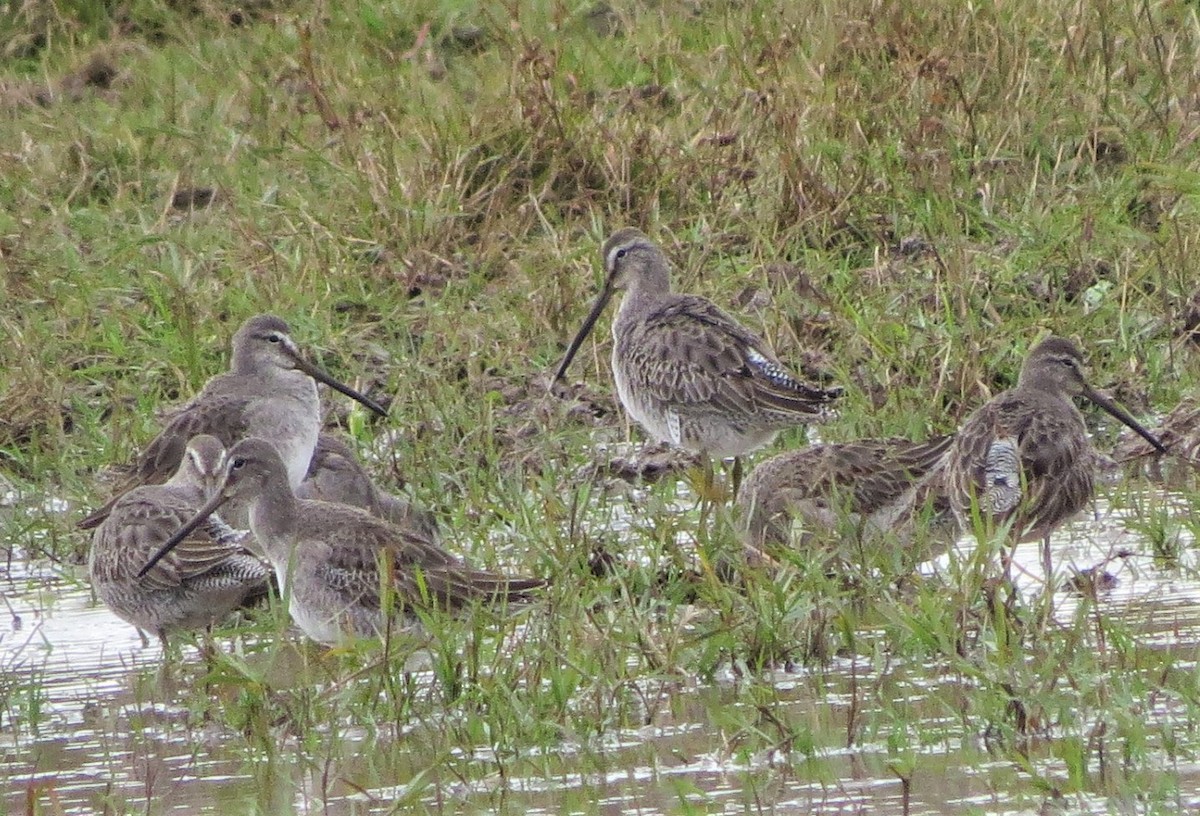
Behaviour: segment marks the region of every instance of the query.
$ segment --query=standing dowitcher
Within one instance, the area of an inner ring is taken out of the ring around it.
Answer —
[[[787,544],[792,520],[803,519],[808,530],[837,530],[842,522],[851,524],[864,534],[893,533],[906,540],[915,516],[931,501],[938,528],[945,526],[942,515],[951,516],[948,507],[938,508],[936,498],[941,491],[940,472],[954,437],[945,435],[918,442],[903,438],[863,439],[852,442],[821,444],[783,453],[761,462],[747,476],[738,493],[736,501],[747,545],[753,550]]]
[[[800,381],[777,360],[760,339],[704,297],[671,292],[669,263],[660,248],[638,229],[624,228],[611,235],[601,247],[606,274],[602,290],[557,370],[555,381],[560,380],[616,289],[627,290],[613,325],[612,367],[619,398],[627,413],[658,441],[717,458],[740,457],[770,442],[779,430],[801,424],[826,421],[841,390],[820,388]]]
[[[947,456],[945,482],[951,504],[962,525],[970,530],[976,510],[989,531],[1008,524],[1013,542],[1043,540],[1043,565],[1048,583],[1051,577],[1050,533],[1086,506],[1093,496],[1096,457],[1082,415],[1071,400],[1076,396],[1085,397],[1135,431],[1159,451],[1166,452],[1162,444],[1122,408],[1087,384],[1080,349],[1068,339],[1051,335],[1032,349],[1023,365],[1016,388],[999,394],[971,415],[961,427]]]
[[[419,531],[386,523],[362,509],[346,505],[296,498],[277,450],[265,440],[250,437],[234,446],[227,455],[223,482],[217,493],[143,567],[145,573],[224,503],[237,498],[250,506],[250,526],[273,565],[293,621],[313,640],[332,645],[351,637],[371,637],[385,631],[388,593],[401,611],[423,608],[457,609],[475,601],[513,603],[530,601],[533,591],[545,585],[541,579],[513,578],[469,567]]]
[[[307,471],[321,426],[319,398],[315,379],[352,398],[383,417],[387,411],[377,403],[340,382],[304,358],[283,319],[270,315],[258,315],[247,320],[233,337],[231,371],[211,378],[198,396],[174,413],[167,425],[138,458],[132,473],[117,492],[117,496],[137,485],[163,483],[178,465],[188,440],[199,433],[211,434],[228,447],[251,434],[268,440],[281,452],[292,486],[299,486]],[[78,523],[80,528],[91,529],[106,517],[116,498]]]
[[[137,487],[118,498],[104,522],[95,530],[89,560],[90,579],[101,600],[119,617],[143,631],[155,633],[165,643],[168,632],[203,628],[218,621],[253,597],[266,592],[271,570],[243,547],[222,540],[222,524],[215,516],[208,527],[197,529],[149,571],[138,572],[183,523],[192,518],[218,486],[224,472],[225,447],[215,437],[200,434],[188,442],[178,468],[166,484]]]
[[[305,479],[296,490],[297,498],[339,503],[362,508],[379,518],[400,526],[411,526],[433,540],[438,537],[437,524],[431,513],[414,507],[409,501],[378,488],[357,458],[344,438],[334,433],[322,432],[319,436]]]

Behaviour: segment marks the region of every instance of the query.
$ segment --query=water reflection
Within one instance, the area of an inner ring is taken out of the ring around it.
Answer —
[[[957,679],[942,677],[935,666],[890,665],[885,678],[870,655],[840,656],[821,669],[770,672],[779,717],[811,726],[814,742],[747,754],[724,725],[735,677],[714,685],[673,679],[671,689],[646,690],[669,701],[645,727],[609,730],[595,745],[562,740],[550,749],[531,748],[498,775],[496,759],[485,744],[455,756],[456,772],[439,773],[438,758],[425,755],[418,723],[387,745],[353,729],[319,737],[346,742],[333,767],[315,761],[310,742],[282,734],[272,754],[196,720],[157,679],[162,657],[157,643],[143,645],[136,631],[95,604],[79,579],[14,564],[2,581],[11,614],[0,634],[0,671],[3,809],[10,812],[39,807],[62,813],[138,810],[150,813],[228,808],[349,814],[386,813],[411,806],[441,811],[674,813],[692,807],[707,813],[900,813],[906,797],[910,813],[1035,812],[1043,802],[1009,761],[995,761],[952,709]],[[1105,563],[1118,582],[1099,598],[1107,614],[1120,616],[1147,647],[1177,650],[1179,671],[1193,671],[1200,637],[1200,585],[1193,578],[1197,561],[1187,529],[1176,529],[1183,568],[1163,568],[1144,551],[1144,536],[1128,531],[1121,512],[1102,507],[1102,518],[1069,525],[1056,540],[1055,561],[1060,573],[1055,615],[1066,624],[1085,600],[1064,586],[1071,569]],[[887,732],[861,735],[850,748],[822,745],[814,735],[845,732],[863,687],[886,680],[895,699],[917,711],[921,740],[902,740],[899,752]],[[1200,806],[1200,767],[1162,753],[1162,770],[1179,786],[1181,807]],[[1018,547],[1015,573],[1020,591],[1033,596],[1042,589],[1039,544]],[[1181,715],[1179,703],[1162,694],[1148,704],[1143,716],[1168,726]],[[1104,797],[1079,795],[1064,803],[1065,812],[1108,813],[1114,804]],[[639,512],[613,505],[602,522],[605,528],[637,529]],[[1030,760],[1042,773],[1063,777],[1068,771],[1057,757],[1034,755]],[[951,557],[966,557],[974,543],[964,538],[956,552],[922,568],[934,572],[947,569]],[[1191,507],[1163,505],[1179,516]],[[416,677],[417,684],[432,682],[427,672]]]

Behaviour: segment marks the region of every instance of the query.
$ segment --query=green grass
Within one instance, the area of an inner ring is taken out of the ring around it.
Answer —
[[[488,617],[434,623],[433,684],[416,688],[398,666],[404,655],[371,649],[321,660],[302,652],[312,683],[279,686],[270,668],[288,652],[281,611],[261,624],[254,649],[209,668],[213,694],[190,697],[191,717],[215,722],[262,777],[263,812],[290,806],[278,752],[320,777],[322,760],[354,767],[355,785],[411,784],[412,802],[457,778],[609,771],[602,740],[655,718],[678,685],[737,756],[783,749],[795,773],[822,778],[824,751],[843,744],[886,743],[890,773],[922,786],[920,746],[952,739],[898,699],[904,673],[924,665],[944,679],[927,703],[1010,766],[1004,789],[1033,803],[1084,793],[1127,804],[1144,788],[1154,808],[1175,796],[1161,756],[1193,757],[1200,706],[1193,672],[1172,667],[1195,656],[1140,644],[1137,626],[1085,603],[1073,622],[1045,629],[996,603],[982,574],[965,567],[946,582],[893,582],[894,552],[858,553],[836,577],[800,556],[786,577],[727,588],[701,567],[697,586],[676,575],[660,586],[659,566],[730,544],[676,508],[670,484],[636,497],[628,530],[606,524],[623,491],[589,476],[598,443],[623,441],[602,327],[570,373],[603,417],[545,394],[547,377],[599,285],[598,244],[626,223],[647,229],[674,261],[676,285],[731,306],[788,361],[825,367],[849,389],[843,416],[823,438],[946,431],[1015,378],[1025,350],[1049,331],[1081,338],[1098,381],[1139,413],[1164,412],[1197,387],[1197,351],[1177,339],[1195,278],[1200,186],[1194,95],[1200,64],[1195,4],[1110,2],[1076,4],[927,2],[669,3],[263,2],[132,2],[5,5],[0,18],[0,456],[0,471],[29,496],[62,496],[73,509],[4,516],[6,541],[42,560],[78,563],[89,543],[71,527],[77,513],[106,497],[102,469],[130,459],[158,428],[157,410],[185,399],[223,367],[232,330],[250,313],[276,311],[333,373],[393,399],[390,420],[351,420],[360,441],[382,448],[376,474],[438,512],[450,546],[487,565],[552,577],[550,597],[515,630]],[[784,664],[821,668],[849,654],[871,662],[852,714],[765,715],[782,704],[769,672]],[[1196,525],[1130,498],[1131,530],[1188,575],[1173,531]],[[596,544],[645,557],[602,579],[590,576],[586,558]],[[1180,701],[1182,721],[1171,731],[1135,714],[1157,695]],[[32,686],[0,684],[9,713],[42,699]],[[659,803],[672,812],[704,812],[686,783]],[[190,211],[171,206],[174,195],[212,189],[213,204]],[[717,702],[712,689],[730,665],[745,669],[745,680]],[[586,746],[564,766],[534,751],[560,742]],[[747,775],[746,790],[769,801],[770,780]],[[518,809],[499,786],[476,802]],[[279,728],[299,742],[281,750]]]

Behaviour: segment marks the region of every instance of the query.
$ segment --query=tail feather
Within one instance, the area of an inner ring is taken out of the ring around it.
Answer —
[[[402,580],[413,599],[426,595],[440,605],[450,609],[457,609],[476,601],[492,603],[529,603],[535,599],[537,591],[547,586],[548,582],[542,579],[518,577],[513,578],[485,571],[453,566],[438,566],[421,570],[417,575],[407,576]]]

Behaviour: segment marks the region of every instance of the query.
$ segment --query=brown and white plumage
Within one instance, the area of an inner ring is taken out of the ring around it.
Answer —
[[[89,575],[99,598],[118,616],[142,630],[152,632],[163,638],[171,631],[200,629],[220,620],[248,600],[266,592],[270,573],[265,563],[231,540],[228,529],[214,516],[206,526],[197,529],[141,577],[138,572],[180,526],[191,519],[216,488],[223,473],[225,448],[216,438],[200,434],[189,441],[177,470],[165,484],[141,486],[124,494],[114,504],[107,518],[95,529],[89,560]]]
[[[1082,415],[1071,400],[1076,396],[1084,396],[1138,433],[1160,452],[1164,446],[1125,411],[1089,385],[1084,375],[1082,354],[1073,341],[1053,335],[1035,346],[1025,361],[1016,388],[1001,393],[971,415],[960,428],[948,455],[946,474],[948,497],[962,524],[971,529],[974,506],[989,531],[1009,524],[1013,541],[1045,540],[1043,559],[1048,575],[1050,566],[1048,535],[1086,506],[1093,496],[1096,457]]]
[[[437,523],[432,514],[413,506],[408,500],[379,489],[355,455],[347,441],[341,435],[323,431],[319,436],[305,479],[296,489],[296,497],[350,505],[366,510],[375,516],[400,526],[410,526],[434,540],[438,537]]]
[[[226,501],[239,498],[250,506],[250,527],[272,563],[293,619],[312,640],[333,644],[350,637],[371,637],[386,629],[384,592],[393,592],[397,611],[427,608],[455,610],[474,602],[517,603],[527,601],[545,582],[539,579],[513,578],[470,567],[416,529],[390,524],[357,507],[295,498],[278,452],[267,441],[250,437],[229,450],[222,485],[217,494],[148,561],[144,569],[153,571],[157,562]]]
[[[554,379],[560,380],[616,289],[628,289],[613,325],[612,365],[619,398],[628,413],[655,439],[683,449],[720,458],[741,456],[769,442],[781,429],[830,419],[840,389],[825,389],[802,382],[775,358],[763,341],[704,297],[671,292],[668,263],[660,248],[639,230],[625,227],[606,239],[602,249],[606,272],[605,286],[561,363]]]
[[[841,522],[850,522],[867,533],[893,532],[904,538],[915,516],[929,502],[937,515],[936,501],[941,490],[938,478],[953,436],[939,436],[917,442],[905,438],[863,439],[850,442],[814,445],[780,454],[762,462],[749,473],[738,492],[736,503],[748,545],[756,548],[787,543],[792,520],[800,517],[809,529],[837,530]]]
[[[139,485],[164,483],[178,465],[188,440],[199,434],[213,435],[227,447],[252,434],[269,440],[280,450],[293,485],[301,484],[317,441],[321,419],[316,380],[326,384],[383,416],[387,411],[372,400],[336,380],[304,358],[284,321],[272,315],[258,315],[247,320],[233,337],[230,371],[211,378],[199,394],[173,414],[167,425],[137,459],[131,473],[116,492],[116,498],[78,523],[80,528],[89,529],[101,523],[120,494]]]

